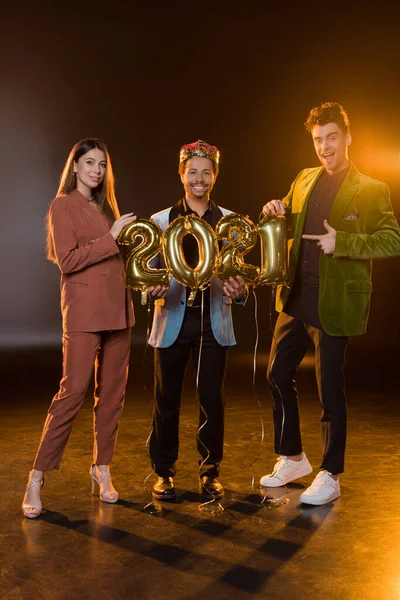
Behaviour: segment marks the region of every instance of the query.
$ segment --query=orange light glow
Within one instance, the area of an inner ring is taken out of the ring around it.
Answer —
[[[400,152],[398,148],[387,148],[372,146],[368,146],[359,150],[352,158],[357,165],[360,171],[387,182],[392,181],[400,180]]]

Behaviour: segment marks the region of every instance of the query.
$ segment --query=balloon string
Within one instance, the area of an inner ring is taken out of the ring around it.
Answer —
[[[277,323],[273,323],[273,311],[275,304],[276,289],[276,285],[273,285],[272,288],[270,300],[270,308],[269,312],[270,318],[270,326],[272,334],[272,338],[273,342],[276,342],[275,333],[275,324]]]
[[[208,423],[208,416],[206,410],[202,404],[199,390],[200,374],[201,361],[203,345],[204,331],[204,292],[202,289],[201,300],[201,331],[199,353],[197,365],[196,382],[196,393],[198,400],[200,410],[204,415],[205,419],[203,423],[198,429],[196,437],[198,441],[206,451],[207,456],[200,462],[198,472],[201,489],[203,489],[208,493],[204,485],[201,481],[201,468],[206,463],[210,456],[210,451],[200,438],[200,434],[202,430]],[[200,510],[204,507],[215,502],[217,498],[213,497],[213,498],[198,505],[198,509]],[[223,512],[224,509],[218,501],[218,505]]]
[[[270,326],[272,333],[272,344],[276,346],[275,326],[277,322],[273,323],[273,309],[275,304],[276,286],[273,286],[270,301]],[[283,406],[283,394],[276,381],[270,373],[269,377],[272,385],[275,390],[278,394],[280,399]],[[282,444],[283,430],[282,426],[280,441],[279,445],[279,449],[281,449]],[[288,286],[290,284],[284,284]]]
[[[147,405],[150,406],[149,401],[148,390],[146,384],[146,357],[149,346],[150,328],[151,306],[150,300],[147,304],[147,315],[146,338],[146,342],[142,360],[143,378],[143,388],[145,392],[146,397]]]
[[[258,306],[257,297],[253,286],[254,308],[255,321],[256,333],[256,338],[253,357],[253,393],[256,399],[258,407],[261,427],[260,446],[258,454],[249,466],[249,468],[252,474],[252,481],[251,486],[254,491],[255,475],[253,468],[253,465],[258,461],[262,453],[263,446],[265,434],[265,430],[264,423],[262,415],[262,408],[259,396],[257,392],[256,385],[257,352],[259,340],[258,310]]]
[[[254,300],[255,322],[256,334],[256,338],[253,356],[253,388],[255,388],[256,378],[256,362],[257,352],[259,341],[259,336],[258,313],[258,305],[257,298],[254,287],[252,288]]]
[[[151,405],[150,406],[148,390],[146,383],[146,357],[149,346],[149,340],[151,328],[150,329],[151,317],[151,304],[150,300],[147,304],[147,318],[146,339],[146,343],[142,361],[143,377],[143,387],[145,392],[147,405],[150,411],[151,418],[153,423],[155,407],[153,409]],[[146,440],[145,445],[149,459],[151,462],[150,449],[149,451],[150,440],[154,430],[154,425],[152,424],[151,430]],[[150,478],[155,474],[154,466],[152,470],[145,478],[143,482],[143,486],[146,493],[150,495],[150,491],[147,487],[147,483]],[[153,500],[144,507],[144,510],[153,504]]]

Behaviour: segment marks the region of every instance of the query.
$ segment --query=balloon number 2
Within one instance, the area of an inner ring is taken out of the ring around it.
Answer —
[[[249,285],[272,285],[288,281],[287,260],[287,231],[285,218],[281,216],[267,216],[256,225],[247,217],[234,212],[221,218],[214,231],[208,223],[195,215],[180,216],[170,223],[165,232],[151,219],[140,219],[128,225],[119,236],[118,243],[133,247],[127,257],[125,267],[125,282],[129,288],[142,290],[142,304],[146,304],[146,289],[151,286],[161,285],[168,287],[170,275],[184,286],[191,288],[188,304],[192,303],[197,291],[206,288],[214,275],[223,280],[233,276],[241,276]],[[191,268],[185,261],[182,242],[185,235],[194,235],[199,249],[199,259],[196,268]],[[243,258],[256,244],[259,238],[261,249],[261,267],[246,263]],[[153,264],[162,262],[156,258],[160,253],[166,268],[155,268]],[[143,238],[140,244],[135,246],[137,237]],[[218,241],[223,243],[222,250],[218,251]]]
[[[247,217],[233,213],[222,217],[217,224],[215,232],[219,240],[228,240],[222,248],[216,262],[214,272],[217,277],[224,280],[237,275],[243,278],[246,283],[254,284],[258,277],[260,271],[259,267],[244,263],[243,256],[249,252],[255,245],[257,241],[257,232],[251,220]]]
[[[141,219],[133,222],[126,226],[119,235],[118,244],[131,246],[134,245],[138,237],[142,238],[141,242],[132,249],[126,258],[125,267],[125,282],[128,287],[141,290],[141,304],[146,304],[147,300],[146,288],[157,285],[168,286],[169,282],[169,274],[167,268],[151,268],[148,264],[150,260],[155,258],[162,246],[162,242],[163,234],[161,228],[153,221],[149,219]]]

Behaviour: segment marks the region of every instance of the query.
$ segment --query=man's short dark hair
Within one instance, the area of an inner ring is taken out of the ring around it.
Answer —
[[[347,113],[339,103],[333,102],[326,102],[311,110],[305,123],[306,130],[311,133],[312,129],[317,125],[323,126],[329,123],[336,123],[345,134],[349,133],[350,125]]]

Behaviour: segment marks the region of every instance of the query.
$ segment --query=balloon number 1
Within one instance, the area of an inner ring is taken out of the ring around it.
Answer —
[[[268,285],[287,282],[289,278],[287,264],[288,249],[287,246],[287,229],[285,217],[280,216],[267,216],[262,219],[257,226],[256,230],[261,242],[261,267],[259,275],[256,281],[256,285]]]
[[[133,247],[126,260],[125,269],[125,282],[129,288],[142,290],[141,300],[143,305],[147,302],[146,289],[151,286],[161,285],[167,287],[170,275],[183,285],[192,289],[187,303],[191,305],[198,290],[203,290],[210,282],[213,276],[224,279],[234,276],[241,276],[249,285],[272,285],[288,281],[287,258],[287,231],[285,218],[281,216],[267,216],[260,221],[257,226],[246,216],[232,213],[221,218],[214,231],[208,223],[195,215],[180,216],[170,223],[164,234],[159,226],[150,219],[140,219],[128,225],[119,236],[118,243]],[[182,242],[185,235],[194,235],[199,249],[199,260],[196,268],[191,268],[185,261]],[[261,267],[243,262],[243,258],[257,243],[260,239],[261,253]],[[166,268],[154,268],[148,263],[162,252]],[[137,236],[142,237],[140,245],[134,246]],[[218,250],[218,241],[224,242],[222,249]]]

